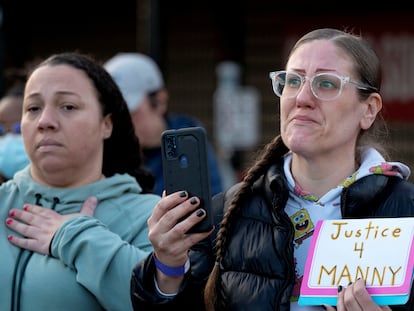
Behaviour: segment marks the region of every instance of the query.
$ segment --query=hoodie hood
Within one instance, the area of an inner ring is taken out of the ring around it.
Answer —
[[[90,196],[96,196],[99,202],[112,199],[120,196],[124,193],[141,193],[142,189],[133,177],[127,174],[117,174],[111,177],[100,180],[94,183],[77,188],[60,188],[48,187],[35,182],[30,175],[30,166],[17,173],[12,181],[18,189],[21,196],[26,203],[37,204],[47,208],[51,208],[62,214],[78,212],[84,200]]]
[[[371,174],[379,174],[389,176],[397,176],[403,179],[407,180],[410,176],[411,172],[409,167],[403,163],[399,162],[387,162],[378,151],[373,148],[364,149],[361,155],[362,157],[362,163],[358,171],[358,179]]]

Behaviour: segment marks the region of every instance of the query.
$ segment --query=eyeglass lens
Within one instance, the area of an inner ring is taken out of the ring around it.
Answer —
[[[340,95],[342,88],[342,81],[340,77],[334,74],[327,73],[323,73],[315,75],[311,79],[311,89],[316,98],[327,100],[333,99]],[[306,79],[306,78],[294,72],[287,72],[283,71],[277,73],[274,77],[273,81],[274,85],[274,90],[276,94],[281,97],[282,95],[286,98],[292,98],[298,95]]]

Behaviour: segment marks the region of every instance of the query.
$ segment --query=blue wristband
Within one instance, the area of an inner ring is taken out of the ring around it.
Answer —
[[[190,262],[189,257],[187,260],[185,264],[181,266],[175,267],[168,266],[159,261],[155,255],[154,253],[153,255],[155,265],[158,269],[166,275],[172,277],[177,277],[185,275],[185,273],[189,271],[190,266]]]

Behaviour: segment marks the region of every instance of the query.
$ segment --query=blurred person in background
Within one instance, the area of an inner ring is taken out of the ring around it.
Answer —
[[[20,124],[22,113],[24,86],[24,82],[18,82],[7,90],[4,96],[0,100],[0,183],[1,183],[12,178],[15,173],[29,164],[29,160],[25,151],[20,129]]]
[[[104,66],[118,85],[126,101],[131,114],[135,129],[144,153],[144,164],[154,175],[156,179],[154,192],[161,195],[164,189],[163,173],[162,169],[161,136],[162,132],[168,129],[177,129],[181,128],[199,126],[203,127],[199,120],[189,115],[168,112],[168,107],[169,95],[161,72],[158,66],[153,59],[146,55],[138,53],[118,53],[104,64]],[[208,157],[210,172],[212,196],[223,190],[223,184],[219,164],[211,144],[209,142],[208,147]]]

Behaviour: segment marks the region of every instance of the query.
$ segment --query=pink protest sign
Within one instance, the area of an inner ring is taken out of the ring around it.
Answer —
[[[343,219],[319,221],[316,226],[306,264],[299,300],[299,305],[319,305],[323,304],[336,305],[337,289],[339,285],[346,287],[350,282],[354,282],[360,278],[364,279],[368,291],[374,300],[380,305],[404,304],[408,300],[413,277],[414,257],[413,243],[414,225],[414,217],[398,218]]]

